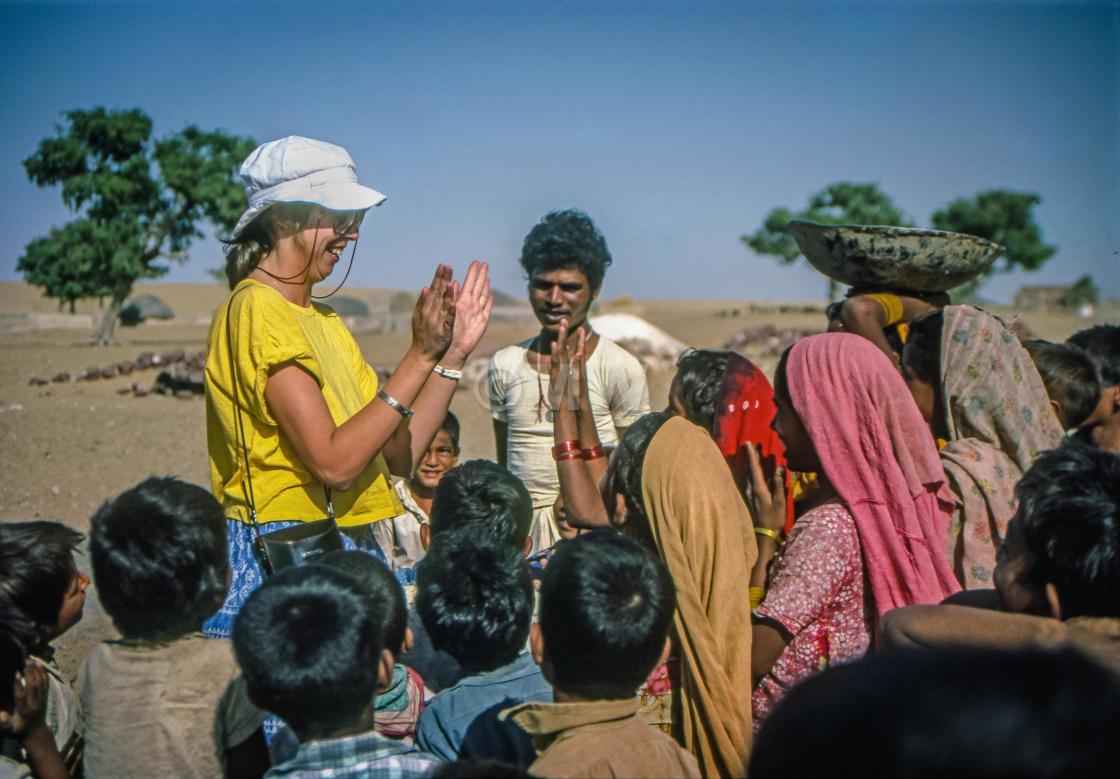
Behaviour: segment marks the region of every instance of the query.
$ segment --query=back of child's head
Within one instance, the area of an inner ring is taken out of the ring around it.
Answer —
[[[688,419],[708,431],[712,430],[715,417],[717,399],[720,391],[730,354],[729,350],[705,349],[694,349],[685,352],[678,360],[676,373],[673,383],[676,395]]]
[[[1029,340],[1022,343],[1029,353],[1050,397],[1058,405],[1062,427],[1069,429],[1078,427],[1091,416],[1099,401],[1102,390],[1098,368],[1090,356],[1078,347],[1067,343],[1055,343],[1042,340]]]
[[[247,599],[233,624],[232,643],[252,701],[260,708],[273,712],[291,726],[301,740],[319,738],[358,721],[373,698],[377,686],[379,661],[383,646],[383,628],[387,614],[352,575],[320,563],[287,568],[275,574]]]
[[[173,640],[200,629],[203,622],[218,609],[228,589],[227,522],[221,506],[207,490],[171,477],[151,477],[101,505],[91,520],[90,555],[95,583],[102,606],[125,638],[153,642]]]
[[[417,568],[417,592],[415,605],[435,649],[447,652],[469,673],[489,671],[512,662],[523,649],[528,635],[533,606],[533,589],[526,564],[520,552],[506,541],[476,525],[467,524],[446,531],[433,539],[426,555]]]
[[[14,707],[13,690],[17,679],[22,672],[28,654],[37,638],[35,625],[29,621],[24,613],[7,601],[0,600],[0,712],[12,712]]]
[[[1120,720],[1120,677],[1075,651],[1047,652],[1037,650],[1003,651],[975,648],[943,648],[872,654],[855,662],[835,665],[795,686],[763,723],[753,745],[748,774],[753,779],[797,778],[816,775],[905,777],[911,779],[957,776],[978,777],[1074,777],[1111,775],[1120,757],[1114,724]]]
[[[532,499],[522,480],[492,461],[477,459],[465,462],[445,473],[435,491],[430,517],[431,535],[433,539],[441,533],[461,525],[469,525],[480,528],[520,550],[524,548],[533,514]]]
[[[1027,575],[1037,589],[1052,583],[1059,597],[1063,619],[1078,616],[1120,616],[1120,455],[1092,448],[1074,439],[1064,442],[1059,448],[1043,453],[1023,476],[1016,488],[1019,505],[1015,517],[1028,554],[1033,558]]]
[[[1089,354],[1097,364],[1101,374],[1102,382],[1105,387],[1120,385],[1120,324],[1102,324],[1078,332],[1069,338],[1067,342],[1079,347]]]
[[[675,608],[675,588],[667,568],[647,550],[611,529],[588,532],[558,546],[544,574],[541,590],[540,627],[555,689],[587,700],[632,698],[662,656]]]
[[[448,411],[438,431],[448,434],[456,453],[460,450],[460,423],[456,416],[450,411]]]
[[[354,577],[379,609],[386,613],[383,639],[384,647],[395,656],[402,652],[408,625],[407,605],[400,585],[386,566],[368,554],[358,550],[338,550],[322,555],[316,562],[342,571]]]
[[[73,553],[84,538],[82,534],[57,522],[43,521],[0,523],[0,599],[21,612],[27,620],[34,624],[40,639],[57,623],[64,599],[77,573]]]

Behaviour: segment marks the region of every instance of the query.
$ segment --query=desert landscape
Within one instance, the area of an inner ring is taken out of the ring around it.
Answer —
[[[173,475],[209,488],[202,395],[188,393],[136,395],[134,385],[152,389],[163,366],[137,368],[126,374],[75,381],[86,372],[133,361],[143,352],[167,356],[179,350],[188,355],[204,350],[210,317],[228,292],[222,284],[144,284],[135,291],[160,297],[174,312],[173,318],[118,328],[116,345],[92,346],[85,343],[100,312],[97,300],[80,302],[73,315],[59,313],[57,302],[42,297],[38,289],[17,282],[0,282],[0,432],[6,478],[0,485],[0,520],[54,519],[86,532],[90,515],[106,499],[150,475]],[[739,336],[737,349],[771,372],[786,341],[798,333],[824,329],[824,302],[778,303],[706,300],[635,300],[624,296],[598,302],[593,315],[626,314],[641,318],[683,344],[695,347],[721,347]],[[485,386],[475,381],[496,349],[534,334],[537,328],[527,304],[509,295],[502,297],[489,330],[451,407],[462,422],[462,459],[495,457]],[[350,324],[367,359],[381,370],[391,369],[409,344],[407,292],[346,288],[339,295],[366,303],[371,315],[355,317]],[[91,586],[82,622],[57,642],[60,663],[72,675],[91,644],[113,634]],[[1088,324],[1070,313],[1023,314],[1020,321],[1038,337],[1060,340]],[[671,357],[647,355],[652,408],[664,408],[673,371]],[[996,307],[993,311],[1010,320],[1017,317],[1015,311]],[[64,372],[71,380],[51,381]]]

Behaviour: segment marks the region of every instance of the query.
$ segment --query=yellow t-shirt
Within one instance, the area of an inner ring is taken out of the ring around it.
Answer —
[[[235,357],[238,395],[245,432],[257,515],[259,522],[320,519],[327,513],[324,486],[306,468],[289,442],[282,436],[264,398],[265,384],[271,368],[290,361],[308,372],[320,386],[334,423],[340,426],[375,397],[379,380],[337,314],[327,306],[315,304],[307,308],[288,302],[279,292],[257,281],[243,280],[217,312],[210,329],[206,367],[207,436],[212,489],[228,516],[247,523],[249,519],[243,484],[245,461],[237,435],[227,328],[227,307]],[[391,486],[385,458],[379,453],[346,491],[331,492],[338,525],[357,526],[396,516],[404,512]]]

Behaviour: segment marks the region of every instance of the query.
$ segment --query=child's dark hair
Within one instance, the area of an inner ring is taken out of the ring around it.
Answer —
[[[753,779],[791,779],[816,775],[872,775],[926,779],[949,776],[988,777],[1071,777],[1111,775],[1120,756],[1114,726],[1120,719],[1120,678],[1075,650],[1045,651],[1036,649],[1013,651],[959,647],[873,654],[855,662],[835,665],[795,686],[765,720],[755,740],[747,773]]]
[[[1066,341],[1079,347],[1089,354],[1097,364],[1105,387],[1120,385],[1120,324],[1102,324],[1077,332]]]
[[[556,689],[589,700],[632,698],[660,659],[675,610],[675,588],[667,568],[646,549],[610,529],[589,532],[558,546],[544,574],[541,590],[540,625]]]
[[[276,714],[292,727],[301,740],[316,738],[355,723],[372,700],[376,689],[386,613],[353,576],[329,566],[318,563],[280,570],[246,600],[233,625],[232,643],[252,701],[261,708]]]
[[[91,519],[90,558],[99,600],[124,638],[155,642],[172,640],[200,629],[202,623],[218,609],[227,591],[227,522],[220,504],[207,490],[171,477],[151,477],[103,504]]]
[[[660,428],[667,420],[667,416],[660,412],[652,412],[641,417],[627,429],[612,455],[607,475],[606,492],[607,496],[622,495],[627,513],[625,522],[618,523],[616,518],[612,518],[612,523],[618,530],[651,551],[656,548],[650,531],[646,509],[642,495],[642,470],[647,449],[652,439]],[[614,505],[607,508],[613,514]]]
[[[450,411],[448,411],[438,431],[445,432],[451,440],[456,453],[460,447],[460,423],[456,416]]]
[[[678,396],[689,420],[710,432],[713,428],[716,410],[715,406],[721,389],[730,354],[728,350],[704,349],[693,349],[685,352],[678,360],[676,378]]]
[[[577,267],[585,274],[592,290],[597,290],[601,287],[606,270],[613,262],[604,238],[591,219],[583,212],[576,210],[550,212],[530,230],[523,243],[520,262],[529,278],[537,271],[549,271],[562,268]]]
[[[336,568],[354,577],[365,591],[386,614],[383,639],[384,648],[389,649],[395,657],[402,651],[408,624],[407,604],[400,585],[386,566],[365,552],[358,550],[337,550],[323,555],[317,559],[316,563]]]
[[[1069,439],[1056,449],[1043,453],[1023,476],[1016,488],[1019,505],[1014,521],[1018,522],[1028,553],[1034,558],[1028,577],[1040,590],[1047,583],[1053,584],[1059,596],[1063,619],[1079,616],[1120,617],[1120,455],[1095,449],[1074,439]]]
[[[907,340],[903,350],[903,362],[904,370],[923,382],[930,385],[940,391],[942,374],[941,365],[941,343],[944,320],[944,314],[942,309],[918,316],[910,324]]]
[[[527,537],[533,514],[532,499],[523,482],[506,469],[489,460],[476,459],[465,462],[448,471],[441,479],[435,491],[430,517],[431,534],[433,539],[441,533],[459,525],[470,525],[484,528],[488,532],[521,550]]]
[[[0,523],[0,599],[21,612],[27,620],[34,624],[41,640],[48,629],[56,625],[66,595],[77,572],[73,556],[84,535],[58,522],[44,521]]]
[[[1055,343],[1042,340],[1028,340],[1023,343],[1042,379],[1048,394],[1060,407],[1062,427],[1069,429],[1078,427],[1091,416],[1099,401],[1102,388],[1098,368],[1090,356],[1078,347],[1067,343]]]
[[[505,541],[471,524],[449,530],[434,537],[426,555],[417,566],[417,592],[415,605],[435,649],[447,651],[469,674],[493,670],[513,661],[523,649],[528,635],[533,606],[533,590],[527,567],[519,551]]]
[[[0,600],[0,711],[11,712],[14,706],[13,689],[16,679],[23,670],[28,655],[38,638],[36,626],[28,620],[24,613],[6,600]]]

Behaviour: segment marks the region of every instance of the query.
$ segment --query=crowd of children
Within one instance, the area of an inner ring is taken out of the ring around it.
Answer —
[[[492,306],[485,269],[475,264],[461,288],[442,267],[417,306],[412,355],[382,388],[366,362],[333,351],[334,374],[312,353],[350,335],[322,308],[294,313],[259,272],[266,261],[297,263],[299,241],[266,251],[271,234],[248,232],[232,250],[239,290],[279,317],[306,317],[314,338],[290,320],[285,343],[262,337],[263,310],[219,316],[214,333],[246,321],[261,342],[238,357],[227,342],[232,397],[211,385],[213,490],[154,476],[102,504],[90,521],[87,564],[75,560],[84,536],[56,522],[0,522],[0,778],[133,777],[777,777],[833,772],[907,776],[1083,776],[1114,772],[1120,760],[1114,729],[1120,718],[1120,325],[1096,325],[1061,344],[1021,340],[998,317],[940,296],[860,289],[829,311],[829,332],[801,339],[784,352],[771,381],[742,355],[716,349],[683,354],[664,411],[649,413],[646,385],[618,387],[632,367],[585,320],[611,256],[587,215],[559,211],[530,232],[523,259],[541,334],[501,357],[511,370],[490,379],[500,460],[458,462],[460,428],[446,406]],[[240,456],[262,468],[256,502],[297,512],[267,523],[288,530],[337,509],[346,546],[271,572],[253,542],[258,523],[253,494],[241,486]],[[89,578],[119,635],[94,646],[71,681],[55,663],[51,644],[81,619]],[[328,274],[365,212],[317,213],[295,231],[330,241],[313,259]],[[252,396],[239,396],[240,374],[268,377]],[[255,363],[255,349],[287,355],[278,367]],[[337,444],[361,437],[362,458]]]

